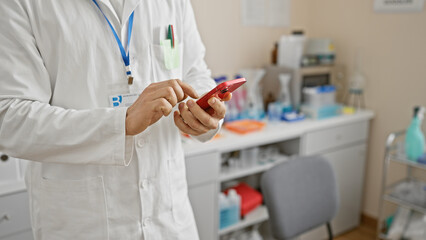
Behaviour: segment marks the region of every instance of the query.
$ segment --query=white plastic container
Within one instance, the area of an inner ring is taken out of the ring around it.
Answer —
[[[240,197],[234,189],[230,189],[227,197],[222,191],[219,195],[219,228],[222,229],[233,225],[239,222],[240,220],[241,197]]]
[[[314,106],[306,105],[302,105],[301,108],[302,112],[309,118],[316,119],[319,119],[317,120],[329,118],[336,116],[341,115],[342,111],[342,106],[338,104],[332,104],[334,105]]]
[[[241,210],[240,212],[241,206],[241,198],[234,189],[230,189],[228,193],[228,200],[230,204],[231,209],[230,214],[231,223],[234,224],[238,222],[239,222],[241,214]]]
[[[335,100],[336,90],[333,86],[325,86],[323,87],[319,87],[305,88],[303,89],[304,99],[304,105],[306,105],[312,107],[320,107],[328,105],[333,105],[335,104]]]
[[[245,149],[241,150],[240,155],[240,160],[242,163],[242,167],[245,168],[249,168],[254,166],[258,164],[259,154],[259,147],[255,147],[253,148]]]
[[[300,68],[302,55],[303,55],[305,42],[306,40],[305,36],[301,35],[293,35],[285,36],[285,35],[280,38],[279,42],[278,51],[278,65],[288,67],[294,69]]]
[[[219,193],[219,228],[222,229],[227,227],[230,225],[229,222],[229,217],[230,203],[227,197],[223,192]]]

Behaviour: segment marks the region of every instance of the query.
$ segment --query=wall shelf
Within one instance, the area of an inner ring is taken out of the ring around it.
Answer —
[[[270,162],[263,164],[258,164],[254,166],[245,168],[237,169],[223,169],[221,170],[220,179],[221,182],[227,181],[255,174],[266,171],[267,170],[283,162],[287,161],[290,157],[283,155],[279,156],[274,162]]]

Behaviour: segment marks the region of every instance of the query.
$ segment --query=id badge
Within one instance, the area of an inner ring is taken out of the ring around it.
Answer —
[[[128,107],[132,105],[136,100],[139,96],[139,94],[121,94],[117,95],[111,95],[109,98],[111,108],[112,107]]]

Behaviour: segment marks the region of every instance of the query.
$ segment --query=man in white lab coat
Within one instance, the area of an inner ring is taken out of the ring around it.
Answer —
[[[215,86],[203,59],[205,50],[197,30],[190,0],[90,0],[68,1],[46,0],[9,0],[0,4],[0,150],[15,157],[31,160],[26,178],[30,199],[31,220],[35,239],[182,239],[189,240],[199,238],[187,194],[184,157],[180,139],[180,131],[190,134],[202,141],[210,139],[216,132],[225,112],[224,104],[220,101],[210,102],[214,111],[207,113],[200,109],[193,100],[183,102],[187,96],[195,98]],[[114,38],[113,31],[116,31],[118,39]],[[169,36],[171,24],[173,36]],[[177,105],[179,111],[172,110]],[[121,54],[124,47],[126,54]]]

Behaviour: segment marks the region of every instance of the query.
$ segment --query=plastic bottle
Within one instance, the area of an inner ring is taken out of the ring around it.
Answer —
[[[291,75],[289,74],[280,74],[279,77],[279,79],[281,87],[280,96],[279,94],[278,100],[282,105],[282,112],[286,113],[287,112],[291,112],[292,110],[290,97],[289,84],[291,79]]]
[[[228,200],[230,204],[230,211],[229,213],[230,225],[238,223],[240,219],[240,214],[241,198],[234,189],[230,189],[228,193]]]
[[[421,124],[424,116],[425,108],[421,107],[414,107],[414,116],[409,127],[406,132],[405,145],[406,156],[407,156],[409,160],[413,161],[417,161],[418,158],[423,155],[424,151],[425,139],[424,135],[421,130]]]
[[[221,192],[220,194],[219,192],[219,212],[220,210],[219,217],[219,228],[222,229],[230,225],[229,217],[230,213],[230,204],[225,194]]]
[[[246,118],[258,120],[262,120],[265,116],[265,112],[262,93],[262,87],[260,83],[266,73],[265,69],[242,69],[240,71],[241,75],[247,79],[247,81],[244,87],[246,90],[245,104],[242,116]]]

